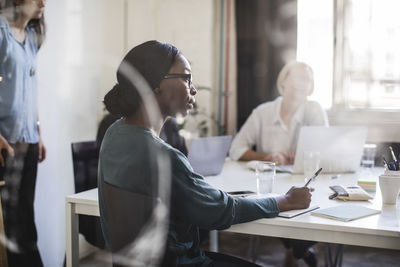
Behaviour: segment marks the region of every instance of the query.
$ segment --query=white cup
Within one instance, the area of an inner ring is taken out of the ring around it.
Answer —
[[[316,151],[304,151],[303,154],[303,164],[305,180],[306,181],[319,169],[320,163],[320,152]]]
[[[400,189],[400,171],[398,176],[391,175],[393,176],[383,174],[383,175],[379,176],[379,184],[381,192],[382,198],[382,202],[385,204],[396,204]]]
[[[256,164],[255,172],[257,180],[257,194],[268,194],[273,192],[273,188],[276,170],[276,167],[274,162],[259,161]]]

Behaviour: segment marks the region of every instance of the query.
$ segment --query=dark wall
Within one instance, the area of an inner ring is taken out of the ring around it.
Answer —
[[[287,61],[296,60],[289,55],[295,55],[297,38],[297,1],[289,0],[236,0],[237,49],[238,69],[238,98],[237,128],[239,129],[256,106],[266,101],[274,100],[279,94],[275,85],[277,76],[280,70]]]

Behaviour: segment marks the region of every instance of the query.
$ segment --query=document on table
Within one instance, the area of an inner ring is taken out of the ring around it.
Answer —
[[[345,205],[341,205],[329,208],[319,210],[311,213],[312,215],[327,218],[346,222],[373,215],[378,214],[382,211],[378,210],[377,210],[358,205],[344,204]]]
[[[309,208],[303,209],[292,210],[281,212],[278,215],[278,217],[288,218],[289,219],[306,213],[310,212],[319,208],[319,206],[317,205],[310,205]]]

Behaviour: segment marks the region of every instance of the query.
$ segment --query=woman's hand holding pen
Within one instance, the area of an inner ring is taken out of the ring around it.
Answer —
[[[294,187],[294,186],[284,195],[280,196],[276,198],[279,210],[282,211],[292,210],[297,209],[304,209],[309,207],[311,200],[311,193],[313,190],[312,188],[304,187]]]

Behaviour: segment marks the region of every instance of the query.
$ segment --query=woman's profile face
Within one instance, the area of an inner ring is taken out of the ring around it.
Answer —
[[[300,65],[301,66],[296,66],[291,69],[290,70],[282,85],[283,85],[284,89],[283,97],[289,98],[295,100],[306,100],[312,88],[313,81],[312,80],[312,76],[309,70],[305,67]]]
[[[30,19],[39,19],[42,17],[46,3],[46,0],[24,0],[22,1],[16,1],[17,5],[20,6],[21,10],[24,15]]]
[[[163,116],[171,116],[175,117],[178,113],[184,116],[187,115],[189,110],[193,108],[193,105],[195,101],[194,95],[198,92],[191,83],[193,82],[188,79],[178,77],[176,78],[171,78],[162,80],[160,84],[160,88],[155,90],[155,95],[160,107]],[[169,70],[168,74],[191,74],[191,69],[189,64],[185,57],[180,54],[178,54],[174,63]]]

